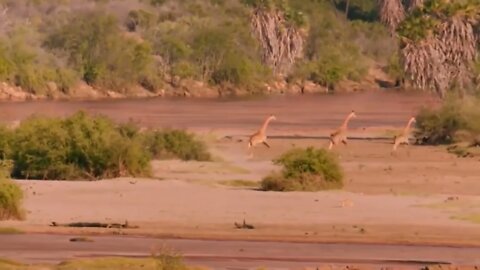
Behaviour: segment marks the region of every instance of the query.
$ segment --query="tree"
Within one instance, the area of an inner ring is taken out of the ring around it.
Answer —
[[[391,32],[393,34],[396,30],[398,26],[405,18],[405,10],[402,4],[401,0],[379,0],[380,19],[388,28]]]
[[[471,69],[477,56],[478,49],[477,36],[474,29],[478,26],[478,20],[480,16],[480,3],[475,0],[468,0],[455,2],[447,0],[428,0],[415,12],[411,13],[397,30],[401,41],[401,54],[405,71],[415,86],[421,89],[431,89],[437,92],[440,97],[444,97],[449,89],[455,88],[463,92],[464,86],[473,80]]]
[[[301,28],[306,23],[302,13],[290,9],[284,1],[252,0],[245,2],[254,8],[251,17],[251,26],[254,33],[261,45],[263,50],[263,62],[271,68],[274,74],[280,75],[284,75],[290,71],[294,64],[296,59],[303,55],[304,39]]]

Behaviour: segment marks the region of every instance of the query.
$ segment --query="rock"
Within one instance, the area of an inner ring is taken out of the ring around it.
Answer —
[[[371,85],[375,85],[378,88],[391,88],[396,87],[396,81],[389,76],[383,69],[381,66],[376,66],[369,69],[367,74],[365,78],[364,79],[365,83],[367,83]]]

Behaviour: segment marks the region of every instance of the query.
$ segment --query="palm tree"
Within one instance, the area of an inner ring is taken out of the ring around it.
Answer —
[[[380,18],[381,22],[385,24],[388,27],[392,34],[395,33],[398,26],[405,18],[405,10],[401,0],[379,0],[378,3],[379,4]]]
[[[295,22],[287,21],[286,17],[294,18],[300,20],[301,14],[288,14],[294,16],[286,16],[285,12],[286,8],[281,6],[277,6],[271,1],[260,0],[252,5],[253,9],[251,20],[251,26],[254,33],[262,47],[262,59],[265,64],[269,66],[276,75],[284,75],[290,71],[294,64],[296,59],[303,55],[304,39],[302,30]]]
[[[478,38],[475,31],[480,15],[480,4],[475,0],[459,5],[455,5],[449,0],[427,0],[428,8],[424,8],[418,13],[410,15],[398,29],[401,42],[401,54],[405,73],[416,87],[423,89],[433,89],[443,98],[449,89],[454,88],[463,91],[465,84],[473,81],[471,67],[477,56],[478,50]]]

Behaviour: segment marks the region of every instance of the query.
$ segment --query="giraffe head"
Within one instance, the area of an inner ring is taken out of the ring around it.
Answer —
[[[357,117],[355,112],[353,109],[350,114],[351,119],[352,118],[356,118]]]
[[[416,123],[416,119],[413,115],[410,119],[410,120],[412,123]]]
[[[276,116],[272,114],[272,115],[269,116],[269,119],[272,120],[276,120]]]

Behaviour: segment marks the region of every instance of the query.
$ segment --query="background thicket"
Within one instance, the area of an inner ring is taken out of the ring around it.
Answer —
[[[383,85],[386,72],[390,77],[389,82],[420,89],[432,89],[443,97],[450,90],[459,90],[463,93],[477,86],[480,72],[478,50],[480,3],[476,0],[216,0],[0,0],[0,80],[38,95],[51,96],[58,92],[68,95],[83,81],[98,90],[111,91],[127,94],[140,86],[151,92],[166,91],[181,87],[181,79],[188,79],[224,89],[239,88],[255,92],[266,89],[265,84],[281,81],[300,84],[309,81],[334,90],[341,81],[367,81]]]
[[[341,80],[362,80],[369,68],[390,66],[397,44],[377,19],[376,0],[349,1],[349,13],[345,17],[345,1],[309,0],[281,1],[229,0],[0,0],[0,80],[18,86],[31,93],[48,96],[57,91],[68,94],[82,81],[98,89],[127,93],[136,86],[141,86],[149,91],[156,92],[168,85],[175,85],[179,79],[191,79],[214,85],[239,87],[255,91],[266,82],[281,78],[289,80],[309,80],[325,86],[333,87]],[[254,33],[262,26],[251,23],[257,10],[263,10],[261,24],[273,19],[279,42],[284,44],[283,51],[265,52],[266,41]],[[294,59],[287,59],[288,53],[292,49],[286,42],[290,38],[302,42]]]

